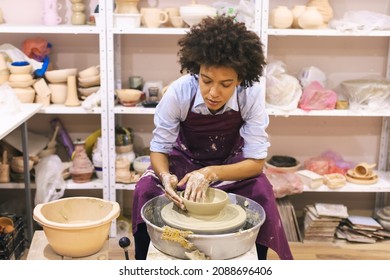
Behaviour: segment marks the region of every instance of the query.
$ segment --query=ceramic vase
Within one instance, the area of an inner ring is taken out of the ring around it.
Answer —
[[[323,26],[323,20],[322,16],[318,11],[316,7],[306,7],[305,11],[299,16],[298,21],[299,26],[304,29],[317,29]]]
[[[130,161],[125,158],[116,158],[115,173],[116,182],[121,183],[131,183],[131,180],[130,163],[131,165]]]
[[[72,76],[68,76],[67,81],[67,95],[65,103],[65,106],[80,106],[81,103],[79,99],[78,98],[77,85],[76,80],[76,76],[74,75],[70,75]]]
[[[139,0],[115,0],[116,7],[115,8],[115,13],[139,13],[139,11],[137,7]]]
[[[295,5],[291,10],[293,14],[293,19],[292,28],[300,28],[299,23],[298,25],[298,20],[301,14],[306,10],[306,6],[304,5]]]
[[[70,167],[70,171],[72,178],[75,183],[82,183],[89,182],[91,179],[93,174],[94,168],[94,167],[91,161],[88,157],[85,148],[85,141],[78,140],[74,142],[74,148],[75,146],[74,154],[72,162],[72,166]]]
[[[84,10],[85,12],[85,5],[83,2],[83,0],[71,0],[72,4],[72,10],[71,23],[74,25],[82,25],[86,24],[86,16]]]
[[[272,27],[282,29],[286,28],[290,28],[293,22],[293,14],[291,10],[286,6],[278,6],[272,10],[270,14],[269,22]]]
[[[333,17],[333,9],[329,3],[329,0],[309,0],[306,6],[311,7],[316,7],[319,13],[322,15],[324,24],[327,25],[329,22]]]
[[[58,9],[62,6],[56,2],[58,1],[56,0],[44,0],[43,7],[43,24],[51,26],[54,25],[58,25],[63,20],[58,15],[57,9]]]

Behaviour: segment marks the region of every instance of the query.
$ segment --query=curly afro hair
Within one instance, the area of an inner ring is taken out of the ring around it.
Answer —
[[[199,74],[201,65],[219,67],[232,67],[238,74],[238,76],[241,81],[241,85],[245,87],[252,86],[254,82],[258,82],[263,73],[264,68],[266,64],[263,50],[263,46],[257,34],[247,29],[244,23],[238,22],[232,17],[224,16],[217,16],[214,18],[208,17],[203,19],[200,23],[191,27],[189,32],[177,42],[180,47],[178,54],[181,67],[180,73],[184,73]]]

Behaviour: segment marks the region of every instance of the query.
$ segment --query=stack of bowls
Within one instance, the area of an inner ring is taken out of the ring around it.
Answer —
[[[26,61],[19,61],[9,64],[8,66],[10,73],[8,80],[9,85],[12,87],[19,100],[23,103],[33,103],[35,96],[35,90],[31,87],[35,81],[32,74],[32,65]]]
[[[96,66],[92,66],[82,70],[78,73],[78,83],[79,87],[78,90],[80,97],[80,98],[84,99],[90,95],[97,92],[100,88],[100,66],[98,65]]]

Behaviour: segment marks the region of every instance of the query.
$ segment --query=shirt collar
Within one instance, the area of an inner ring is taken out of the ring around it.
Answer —
[[[221,112],[224,112],[229,108],[233,110],[238,111],[237,92],[237,88],[236,86],[233,94],[229,100],[227,102],[224,107],[224,110]],[[195,108],[199,106],[206,106],[200,91],[200,87],[198,85],[193,107]]]

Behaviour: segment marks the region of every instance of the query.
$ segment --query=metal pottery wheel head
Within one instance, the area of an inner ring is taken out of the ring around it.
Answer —
[[[266,216],[263,207],[254,201],[239,195],[228,193],[232,204],[237,204],[244,208],[247,214],[247,219],[243,227],[236,232],[221,234],[189,234],[188,241],[194,244],[197,249],[205,254],[211,259],[230,259],[248,252],[254,245],[261,226],[264,222]],[[186,254],[187,250],[178,243],[171,241],[162,239],[163,227],[166,226],[160,214],[162,208],[170,202],[163,194],[150,200],[141,208],[141,215],[146,224],[149,235],[153,244],[157,249],[166,254],[178,258],[183,259],[187,258]]]

